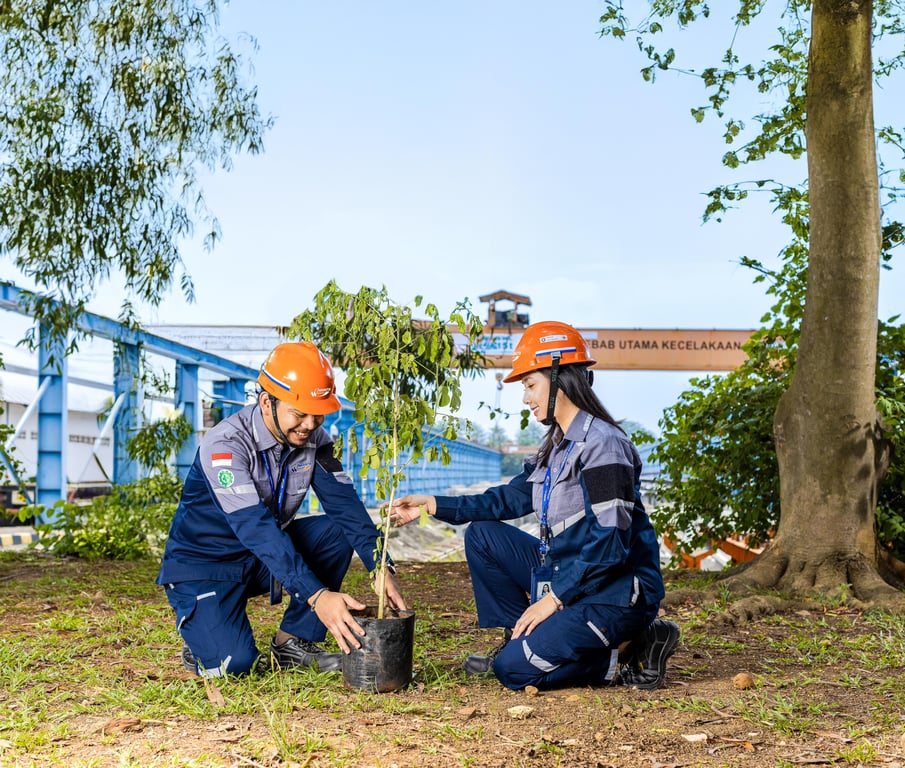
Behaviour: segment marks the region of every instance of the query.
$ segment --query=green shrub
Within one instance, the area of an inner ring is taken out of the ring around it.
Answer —
[[[173,475],[155,475],[133,483],[114,487],[108,495],[96,497],[86,506],[59,501],[49,510],[41,506],[26,507],[22,513],[47,519],[34,525],[39,538],[32,546],[59,556],[76,556],[88,559],[104,559],[131,560],[155,556],[159,553],[164,542],[182,490],[182,482]]]

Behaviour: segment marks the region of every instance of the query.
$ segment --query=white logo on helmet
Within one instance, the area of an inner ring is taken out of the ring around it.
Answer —
[[[566,341],[568,338],[568,336],[564,334],[553,334],[545,336],[539,338],[539,343],[543,344],[560,341]]]
[[[332,392],[332,388],[320,388],[311,391],[311,396],[316,399],[324,399],[330,396]]]

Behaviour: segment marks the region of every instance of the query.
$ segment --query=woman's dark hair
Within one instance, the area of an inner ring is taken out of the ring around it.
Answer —
[[[615,420],[602,403],[592,388],[592,373],[586,366],[574,364],[560,367],[557,376],[558,387],[573,404],[585,412],[610,424],[624,432],[619,423]],[[538,466],[544,466],[553,446],[561,440],[563,432],[555,420],[548,430],[537,453]],[[550,379],[551,369],[545,368],[538,371]]]

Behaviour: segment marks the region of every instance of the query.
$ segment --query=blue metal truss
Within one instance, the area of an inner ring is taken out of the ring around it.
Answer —
[[[125,484],[139,479],[140,466],[129,457],[126,448],[128,438],[139,428],[144,398],[140,366],[141,352],[159,355],[174,360],[176,368],[176,407],[196,429],[177,456],[177,470],[183,479],[197,449],[201,412],[198,385],[199,367],[228,378],[223,390],[233,393],[244,392],[245,383],[256,379],[258,370],[153,334],[132,328],[100,315],[84,312],[77,318],[75,330],[114,342],[114,395],[117,412],[113,428],[114,459],[113,480],[114,484]],[[63,340],[51,337],[44,328],[39,328],[39,378],[41,383],[37,400],[38,420],[38,453],[35,502],[49,510],[58,500],[67,498],[66,451],[68,436],[68,416],[67,399],[68,369]],[[30,315],[26,305],[29,293],[8,282],[0,281],[0,309]],[[223,402],[224,417],[241,407],[240,402]]]
[[[184,478],[195,456],[201,427],[201,401],[199,391],[199,371],[203,369],[226,378],[214,383],[214,405],[224,419],[245,405],[245,385],[257,378],[258,370],[89,312],[85,312],[78,318],[76,330],[114,342],[114,407],[112,413],[114,454],[113,483],[122,484],[137,481],[141,467],[128,456],[127,441],[139,427],[144,399],[141,371],[141,353],[145,352],[171,359],[175,364],[175,406],[196,429],[176,457],[176,470]],[[62,342],[39,329],[39,388],[36,401],[28,406],[26,414],[38,409],[38,465],[35,502],[50,510],[57,501],[67,498],[68,483],[66,473],[68,368]],[[444,494],[452,486],[470,485],[482,481],[500,479],[501,453],[495,449],[463,441],[452,442],[437,436],[427,436],[429,443],[445,442],[454,457],[447,467],[435,462],[409,467],[399,493]],[[341,397],[342,409],[327,419],[324,426],[335,436],[353,431],[358,433],[360,450],[354,455],[347,447],[344,463],[367,506],[377,506],[375,481],[372,476],[360,477],[364,444],[362,425],[354,420],[352,403]],[[25,301],[29,293],[8,282],[0,281],[0,309],[30,315]]]

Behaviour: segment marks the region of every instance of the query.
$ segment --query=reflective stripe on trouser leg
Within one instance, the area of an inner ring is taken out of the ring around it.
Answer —
[[[175,583],[167,586],[166,594],[175,611],[177,627],[184,641],[189,647],[203,676],[219,676],[225,674],[243,674],[251,671],[259,654],[246,612],[248,598],[263,593],[266,583],[266,569],[261,569],[247,584],[219,581],[195,581]]]
[[[586,684],[596,684],[600,685],[612,682],[617,670],[619,653],[617,649],[600,652],[599,664],[594,665],[592,677],[586,680]],[[533,652],[527,640],[522,640],[521,647],[527,663],[534,667],[543,674],[550,675],[563,666],[561,665],[553,664]],[[549,681],[545,684],[550,685]]]
[[[649,623],[651,614],[656,614],[656,607],[628,608],[604,605],[578,604],[555,613],[533,630],[531,634],[511,640],[494,660],[494,673],[503,685],[513,689],[521,689],[528,685],[545,688],[581,685],[607,685],[615,676],[619,644],[636,635]]]

